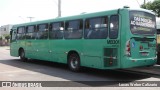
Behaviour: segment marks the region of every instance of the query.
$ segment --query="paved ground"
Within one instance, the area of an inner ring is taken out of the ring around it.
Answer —
[[[67,67],[67,65],[54,63],[50,62],[39,61],[35,60],[30,60],[27,62],[23,62],[18,59],[20,58],[10,56],[9,53],[9,47],[0,47],[0,81],[61,81],[56,83],[68,84],[62,81],[74,81],[75,83],[73,84],[83,85],[88,87],[54,87],[54,89],[70,90],[79,90],[84,89],[88,90],[101,89],[108,89],[117,90],[115,89],[124,90],[132,89],[134,90],[138,89],[149,90],[154,89],[152,90],[158,89],[156,90],[160,89],[159,87],[149,88],[151,87],[145,87],[141,88],[135,87],[105,87],[107,86],[103,83],[104,84],[98,84],[97,87],[95,87],[93,86],[95,85],[84,82],[78,82],[80,81],[127,81],[131,82],[136,81],[160,81],[160,73],[159,75],[160,70],[160,66],[157,65],[153,67],[142,68],[140,69],[141,73],[124,71],[103,70],[98,70],[86,68],[83,68],[83,70],[81,72],[77,73],[70,71]],[[19,90],[24,89],[22,90],[31,89],[35,89],[42,90],[40,89],[50,90],[52,89],[53,90],[53,88],[0,88],[1,89],[5,90],[12,89]],[[153,72],[157,74],[147,74]],[[113,85],[118,83],[116,83],[114,82]]]

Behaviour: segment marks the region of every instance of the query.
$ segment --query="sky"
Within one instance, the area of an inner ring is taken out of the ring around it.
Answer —
[[[0,26],[10,24],[16,24],[21,23],[30,22],[30,19],[27,17],[35,17],[31,20],[34,21],[43,20],[47,19],[56,18],[58,15],[58,0],[0,0]],[[61,10],[62,14],[62,17],[67,16],[69,16],[81,14],[85,12],[88,13],[100,11],[115,9],[120,8],[127,5],[128,6],[131,8],[140,8],[140,5],[145,1],[143,0],[61,0],[62,4]],[[152,0],[145,0],[148,1],[154,1]]]

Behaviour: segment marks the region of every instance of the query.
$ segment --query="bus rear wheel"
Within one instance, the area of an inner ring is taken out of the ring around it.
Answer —
[[[75,72],[79,71],[80,69],[80,59],[79,55],[75,53],[71,53],[68,58],[68,65],[70,69],[71,70]]]
[[[20,60],[23,61],[27,61],[27,58],[25,56],[25,51],[22,49],[20,49],[19,56],[20,56]]]

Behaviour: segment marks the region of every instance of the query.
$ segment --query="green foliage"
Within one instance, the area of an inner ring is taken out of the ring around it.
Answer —
[[[141,8],[148,9],[148,10],[152,10],[156,13],[159,18],[160,16],[160,0],[155,0],[152,2],[147,2],[145,5],[143,4],[142,3]]]
[[[10,35],[8,34],[7,34],[2,35],[6,38],[5,39],[9,40],[10,39]]]
[[[149,3],[143,4],[142,3],[141,8],[147,9],[151,10],[152,6],[152,2],[147,2]]]

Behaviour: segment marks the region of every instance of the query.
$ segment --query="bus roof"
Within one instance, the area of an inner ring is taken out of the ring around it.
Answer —
[[[112,15],[118,13],[118,10],[129,10],[127,11],[131,10],[144,11],[149,13],[154,14],[154,13],[148,10],[144,9],[136,9],[124,8],[120,8],[118,9],[110,10],[98,12],[90,13],[86,13],[78,15],[65,17],[60,17],[52,19],[38,21],[25,23],[13,25],[13,29],[15,27],[24,26],[25,25],[26,26],[31,25],[35,25],[44,23],[55,22],[63,21],[72,20],[84,18],[88,18],[101,16],[106,15],[107,12],[107,15]]]
[[[116,13],[118,9],[114,9],[116,10],[111,10],[98,12],[90,13],[86,13],[77,15],[64,17],[59,17],[52,19],[43,20],[32,22],[25,23],[19,24],[14,25],[14,26],[18,26],[29,25],[39,24],[43,23],[54,22],[62,21],[63,19],[63,21],[72,20],[84,18],[90,17],[94,17],[105,14],[107,11],[108,16],[109,14],[112,15],[114,13]]]

